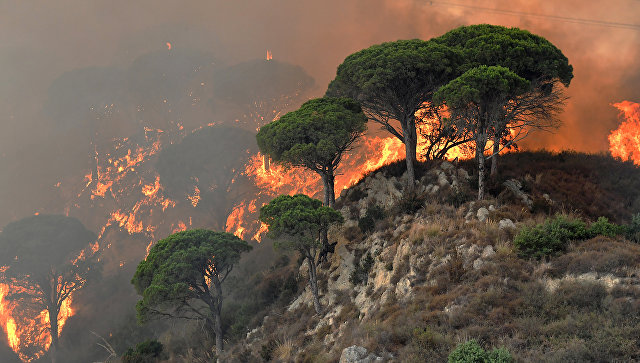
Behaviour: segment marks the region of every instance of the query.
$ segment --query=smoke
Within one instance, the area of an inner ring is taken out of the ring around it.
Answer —
[[[479,8],[495,8],[533,14],[549,14],[578,19],[595,19],[619,23],[635,23],[640,7],[638,0],[616,0],[615,5],[599,1],[488,1],[354,0],[350,1],[242,0],[233,1],[105,0],[89,2],[58,0],[54,2],[0,1],[0,227],[36,212],[63,213],[78,192],[64,186],[82,183],[83,176],[92,170],[92,152],[109,150],[116,140],[145,140],[144,126],[185,133],[210,123],[223,124],[239,119],[241,128],[252,130],[245,118],[272,117],[255,108],[247,110],[246,101],[238,102],[206,96],[225,92],[214,87],[216,72],[261,60],[269,49],[275,61],[290,65],[308,90],[287,107],[297,107],[306,97],[321,96],[342,60],[353,52],[380,42],[412,38],[428,39],[461,25],[487,23],[521,27],[548,39],[561,49],[573,65],[575,77],[566,93],[570,98],[561,118],[565,125],[555,133],[534,133],[523,145],[528,148],[569,149],[593,152],[608,150],[607,135],[618,126],[617,111],[611,104],[623,100],[640,101],[640,30],[489,11]],[[72,208],[70,212],[99,233],[97,220],[106,218]],[[247,74],[241,71],[236,79],[230,72],[221,78],[231,86]],[[134,249],[114,244],[112,254],[130,254]],[[186,90],[195,90],[191,98],[184,97]],[[136,256],[144,252],[144,246],[135,249]],[[268,83],[256,83],[257,87],[269,87]]]

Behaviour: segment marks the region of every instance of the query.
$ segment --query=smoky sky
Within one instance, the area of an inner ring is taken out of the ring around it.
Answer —
[[[55,158],[61,158],[59,150],[71,144],[68,137],[55,132],[61,120],[46,113],[52,83],[67,72],[94,67],[105,69],[129,69],[138,57],[165,49],[168,41],[174,49],[188,49],[209,54],[215,59],[230,65],[264,57],[269,49],[275,59],[299,66],[315,79],[314,97],[322,95],[341,61],[352,52],[380,42],[411,38],[429,39],[461,25],[487,23],[520,27],[545,37],[561,49],[573,65],[575,77],[567,93],[570,99],[561,118],[565,125],[554,134],[534,134],[524,145],[530,148],[569,149],[594,152],[607,150],[607,134],[618,125],[617,111],[609,104],[623,100],[640,101],[640,30],[556,21],[548,18],[496,13],[450,5],[454,3],[532,13],[624,23],[636,23],[640,12],[640,2],[636,0],[588,1],[487,1],[347,0],[302,1],[298,0],[172,1],[159,0],[35,1],[1,0],[0,5],[0,225],[33,213],[47,203],[51,186],[62,176]],[[128,130],[115,128],[110,134],[126,137]]]

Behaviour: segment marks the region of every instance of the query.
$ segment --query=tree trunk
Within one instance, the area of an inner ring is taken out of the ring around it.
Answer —
[[[50,322],[51,346],[50,344],[49,354],[51,358],[51,363],[56,363],[57,359],[57,354],[59,342],[58,339],[58,329],[59,331],[58,322],[58,312],[56,308],[51,308],[48,310]]]
[[[481,108],[479,124],[476,137],[476,157],[478,164],[478,200],[482,200],[484,198],[485,180],[485,158],[484,151],[486,146],[488,134],[487,133],[487,124],[488,122],[486,112]]]
[[[223,300],[221,283],[214,283],[215,287],[217,296],[215,297],[216,301],[216,305],[212,310],[213,315],[214,319],[214,330],[216,337],[216,351],[218,355],[223,351],[223,337],[221,317],[222,304]]]
[[[309,281],[313,296],[314,309],[318,315],[322,314],[322,308],[320,304],[319,297],[317,279],[316,269],[316,265],[314,260],[312,256],[307,256],[309,273]]]
[[[329,207],[334,208],[335,204],[335,193],[334,189],[335,185],[335,178],[332,171],[321,174],[322,181],[324,186],[324,205]]]
[[[500,150],[499,147],[500,138],[498,136],[494,136],[493,145],[492,159],[491,168],[490,174],[492,178],[497,176],[498,160],[498,154]]]
[[[407,172],[407,191],[412,192],[415,187],[415,166],[417,158],[416,156],[417,138],[415,123],[415,121],[412,114],[404,121],[402,126],[405,148]]]

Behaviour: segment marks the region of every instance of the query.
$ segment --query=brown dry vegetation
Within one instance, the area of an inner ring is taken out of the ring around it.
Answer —
[[[638,361],[640,355],[640,246],[624,239],[599,236],[589,240],[573,242],[565,253],[540,261],[521,259],[512,243],[517,231],[498,228],[498,221],[509,217],[518,227],[540,223],[557,212],[565,212],[592,221],[602,214],[621,224],[640,210],[640,170],[606,156],[569,153],[554,154],[542,152],[511,154],[501,157],[502,177],[493,183],[489,200],[472,204],[473,191],[461,196],[441,193],[434,197],[425,196],[422,209],[406,216],[398,206],[376,223],[374,231],[364,233],[356,227],[343,228],[333,235],[346,250],[358,256],[371,252],[376,264],[366,286],[336,290],[341,266],[337,252],[324,267],[324,294],[335,296],[324,316],[316,316],[308,303],[291,310],[283,306],[270,309],[257,334],[248,339],[239,338],[227,354],[231,361],[256,361],[336,362],[345,346],[360,345],[380,356],[399,362],[446,361],[448,355],[458,343],[475,338],[484,348],[505,347],[519,361],[559,362],[564,361]],[[537,198],[548,193],[555,205],[530,209],[504,195],[500,182],[514,177],[524,182],[526,192]],[[486,224],[474,219],[464,221],[469,208],[495,206]],[[496,252],[476,268],[468,257],[474,247],[481,251],[489,245]],[[411,294],[396,297],[395,286],[409,277],[411,281]],[[351,191],[337,203],[339,208],[351,206],[359,200],[348,196],[363,193]],[[387,176],[400,176],[402,167],[394,164],[380,170]],[[361,292],[373,303],[366,310],[355,301]],[[376,273],[389,276],[387,285],[375,287]],[[376,238],[383,241],[382,248],[367,244]],[[424,175],[430,165],[420,166],[418,176]],[[410,248],[410,255],[398,255],[403,248]],[[470,163],[461,163],[471,171]]]

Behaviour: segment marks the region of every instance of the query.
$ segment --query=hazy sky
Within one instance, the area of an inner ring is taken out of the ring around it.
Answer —
[[[171,42],[173,47],[206,51],[228,63],[264,57],[267,49],[271,50],[275,59],[299,65],[315,78],[318,96],[323,93],[337,66],[348,54],[373,44],[404,38],[431,38],[460,25],[487,23],[522,27],[547,38],[562,50],[574,66],[575,77],[567,93],[571,98],[562,117],[566,125],[554,135],[537,135],[527,140],[530,147],[569,148],[585,151],[606,151],[608,133],[617,126],[617,111],[609,104],[625,99],[640,102],[640,27],[633,29],[554,20],[549,18],[484,11],[481,7],[578,19],[590,19],[616,23],[639,23],[640,0],[588,1],[484,1],[344,0],[302,1],[298,0],[174,1],[156,0],[34,1],[0,0],[0,209],[5,209],[0,215],[1,226],[38,206],[38,181],[57,172],[48,159],[54,157],[45,147],[57,125],[42,111],[52,82],[66,72],[88,67],[106,67],[127,68],[139,56],[166,48],[166,42]],[[452,6],[463,3],[472,7]]]

